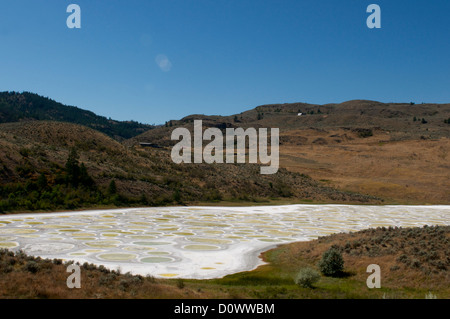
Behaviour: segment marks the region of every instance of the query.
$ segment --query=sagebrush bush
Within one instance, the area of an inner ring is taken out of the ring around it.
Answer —
[[[312,288],[315,283],[320,280],[320,274],[315,270],[311,268],[307,267],[300,270],[298,274],[296,275],[295,279],[295,283],[300,286],[304,288]]]
[[[318,265],[321,272],[326,276],[337,276],[343,272],[344,266],[344,261],[341,252],[337,249],[332,247],[324,253]]]
[[[31,273],[35,274],[36,273],[40,270],[40,266],[37,262],[33,261],[28,261],[25,265],[25,269]]]

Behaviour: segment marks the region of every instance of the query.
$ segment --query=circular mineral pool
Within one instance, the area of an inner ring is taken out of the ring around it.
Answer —
[[[92,226],[88,226],[87,228],[94,229],[108,229],[112,228],[111,226],[101,225],[90,225]]]
[[[162,217],[171,219],[174,218],[180,218],[180,216],[170,215],[165,215]]]
[[[206,231],[205,232],[205,233],[212,234],[224,234],[224,232],[219,230],[208,230]]]
[[[15,247],[19,245],[17,242],[0,242],[0,248],[11,248]]]
[[[122,242],[118,241],[110,240],[97,240],[99,241],[91,242],[85,242],[84,244],[91,247],[98,248],[111,248],[115,247]]]
[[[193,226],[197,226],[214,227],[230,227],[230,225],[226,224],[210,222],[190,222],[186,224],[188,224]]]
[[[191,236],[195,235],[194,233],[186,232],[178,232],[174,233],[175,235],[186,236]]]
[[[169,278],[178,276],[178,274],[166,273],[164,274],[157,274],[162,277],[166,277]]]
[[[136,255],[134,254],[115,253],[114,253],[110,253],[106,254],[102,254],[97,256],[99,258],[104,260],[113,261],[127,261],[132,260],[136,258]]]
[[[172,262],[173,260],[172,258],[166,257],[146,257],[144,258],[143,258],[139,261],[146,263],[157,263]]]
[[[148,235],[130,235],[132,236],[127,236],[127,237],[135,239],[145,239],[143,240],[149,239],[153,239],[157,238],[156,236]]]
[[[152,252],[148,252],[147,254],[154,255],[170,255],[170,253],[169,252],[161,251],[150,251]]]
[[[51,229],[59,229],[66,228],[70,229],[71,227],[72,226],[59,225],[49,224],[46,224],[38,226],[38,228]]]
[[[71,236],[76,237],[94,237],[97,235],[93,233],[77,232],[72,234],[71,235]]]
[[[24,229],[10,228],[8,229],[2,229],[0,230],[0,234],[29,234],[37,232],[37,230],[31,229]]]
[[[269,230],[267,231],[266,232],[266,233],[277,236],[290,236],[297,235],[293,232],[290,232],[274,230]]]

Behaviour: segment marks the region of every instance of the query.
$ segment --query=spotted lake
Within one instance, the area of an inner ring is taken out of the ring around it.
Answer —
[[[448,225],[450,218],[450,206],[363,206],[341,205],[290,205],[286,206],[244,207],[185,207],[141,208],[60,213],[10,215],[0,216],[0,248],[15,250],[21,249],[30,255],[92,263],[114,269],[120,268],[124,272],[167,278],[218,278],[236,272],[254,269],[263,263],[258,257],[261,252],[281,244],[299,241],[305,241],[333,233],[357,231],[371,227],[388,226],[416,227],[426,225]]]

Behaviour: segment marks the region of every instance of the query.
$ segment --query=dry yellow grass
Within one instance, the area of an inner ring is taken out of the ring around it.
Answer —
[[[280,158],[281,166],[295,172],[304,173],[331,186],[346,190],[378,196],[393,202],[417,204],[450,204],[450,167],[449,162],[450,138],[443,137],[436,140],[409,140],[391,141],[389,133],[381,131],[375,131],[373,136],[368,138],[360,138],[351,132],[340,130],[323,132],[316,130],[297,130],[284,133],[280,139],[287,141],[280,146]]]

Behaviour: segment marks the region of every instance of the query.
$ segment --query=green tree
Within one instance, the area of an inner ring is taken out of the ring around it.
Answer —
[[[181,195],[179,190],[177,189],[176,188],[173,194],[173,200],[178,203],[182,202],[181,201]]]
[[[46,177],[45,174],[41,173],[37,180],[37,185],[39,190],[42,191],[48,188],[48,182]]]
[[[109,185],[107,191],[109,195],[112,195],[117,194],[117,187],[115,181],[116,180],[112,180]]]
[[[321,272],[326,276],[330,276],[332,277],[340,275],[343,271],[344,267],[344,262],[343,257],[341,253],[338,249],[332,247],[323,253],[322,258],[319,262],[318,266]]]
[[[82,163],[79,170],[80,173],[79,180],[81,184],[81,185],[85,186],[89,188],[92,188],[95,184],[94,180],[92,178],[88,173],[85,165]]]
[[[71,184],[72,186],[77,187],[79,182],[80,173],[80,169],[78,161],[78,155],[75,148],[74,148],[70,151],[65,167],[66,173],[67,175],[66,180],[67,184]]]

